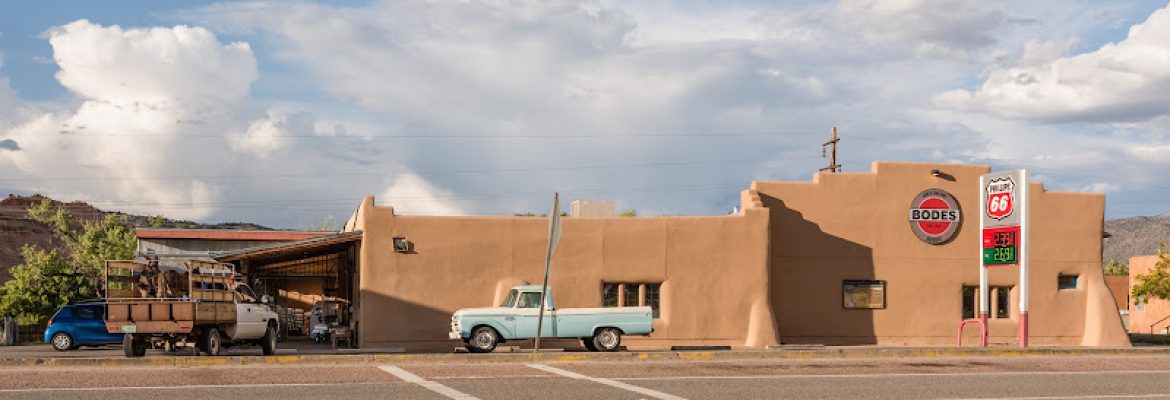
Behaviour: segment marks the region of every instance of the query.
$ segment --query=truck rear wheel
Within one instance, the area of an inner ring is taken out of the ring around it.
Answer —
[[[222,348],[223,350],[222,341],[218,329],[212,328],[207,331],[204,337],[204,342],[203,349],[206,354],[210,356],[218,356],[222,354]]]
[[[597,330],[591,340],[594,347],[599,351],[610,352],[617,351],[620,347],[621,338],[620,331],[614,328],[602,328]]]
[[[582,345],[583,345],[585,349],[591,352],[596,352],[598,351],[597,347],[594,346],[592,338],[581,338]]]
[[[269,324],[265,334],[260,343],[263,355],[270,356],[275,354],[277,339],[277,332],[275,328],[272,324]]]
[[[499,341],[498,333],[492,328],[487,326],[481,326],[476,328],[472,331],[471,336],[468,341],[466,347],[471,353],[488,353],[493,351],[496,347]]]
[[[124,335],[123,342],[124,356],[135,358],[144,356],[146,351],[147,343],[145,339],[133,334],[128,333]]]

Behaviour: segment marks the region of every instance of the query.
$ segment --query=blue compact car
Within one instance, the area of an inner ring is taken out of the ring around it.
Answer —
[[[123,340],[123,335],[119,333],[115,334],[108,333],[104,322],[106,307],[105,303],[84,303],[64,306],[49,320],[44,336],[45,342],[51,344],[53,348],[59,351],[73,350],[81,346],[93,346],[113,344],[121,344]]]

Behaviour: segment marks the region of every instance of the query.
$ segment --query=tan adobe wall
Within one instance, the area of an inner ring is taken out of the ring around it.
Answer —
[[[1135,333],[1166,333],[1170,326],[1170,301],[1153,298],[1149,299],[1146,304],[1140,306],[1136,303],[1136,299],[1130,298],[1129,331]],[[1129,288],[1136,284],[1136,276],[1149,273],[1154,267],[1159,259],[1157,255],[1130,257],[1129,264]]]
[[[625,337],[623,343],[631,348],[694,344],[709,344],[758,347],[778,343],[768,289],[769,210],[759,206],[758,195],[744,192],[745,208],[739,215],[710,217],[562,218],[563,233],[554,257],[550,284],[558,307],[600,307],[602,282],[661,283],[661,317],[654,321],[655,332],[648,338]],[[451,313],[460,308],[490,306],[499,302],[510,287],[519,284],[541,284],[549,223],[548,218],[520,217],[452,217],[395,215],[392,207],[374,205],[372,197],[366,197],[352,225],[364,230],[361,252],[360,340],[363,347],[400,346],[412,350],[449,350],[463,344],[447,338]],[[392,237],[403,236],[415,245],[412,254],[393,252]]]
[[[1114,301],[1120,309],[1127,309],[1129,304],[1129,275],[1106,275],[1104,278],[1107,286],[1114,299]]]
[[[978,177],[990,171],[988,166],[878,162],[866,173],[818,173],[812,182],[754,182],[752,188],[759,192],[764,205],[771,210],[771,260],[772,278],[771,295],[782,343],[925,345],[953,345],[962,310],[962,286],[979,286]],[[1029,186],[1032,205],[1031,228],[1031,344],[1039,345],[1129,346],[1129,342],[1101,271],[1101,239],[1105,197],[1097,194],[1046,192],[1038,182]],[[955,196],[962,211],[962,225],[954,240],[943,245],[930,245],[919,240],[910,230],[908,218],[911,200],[928,187],[943,189]],[[872,310],[843,309],[842,302],[842,281],[848,279],[887,280],[886,309]],[[1011,286],[1011,318],[990,321],[991,343],[1014,343],[1017,329],[1018,297],[1018,268],[991,269],[991,286]],[[1078,289],[1057,290],[1057,274],[1080,274]],[[967,343],[973,343],[976,329],[969,329]],[[931,175],[932,168],[942,171],[940,178]]]

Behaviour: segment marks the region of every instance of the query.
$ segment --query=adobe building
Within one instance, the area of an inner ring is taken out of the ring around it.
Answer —
[[[1144,302],[1140,302],[1135,298],[1130,297],[1128,321],[1128,328],[1130,332],[1148,334],[1170,334],[1170,301],[1153,298],[1148,299]],[[1131,288],[1137,283],[1136,276],[1148,274],[1156,265],[1159,260],[1159,255],[1133,256],[1129,261],[1129,287]]]
[[[694,345],[715,345],[757,348],[780,344],[867,345],[954,345],[959,322],[977,315],[980,251],[978,177],[991,171],[988,166],[876,162],[869,173],[817,173],[811,182],[755,182],[741,193],[741,208],[734,215],[689,217],[564,217],[550,283],[559,308],[647,305],[655,308],[654,333],[647,337],[626,337],[622,343],[631,349]],[[397,215],[392,205],[377,205],[373,196],[365,198],[341,234],[232,252],[219,258],[260,276],[312,257],[333,257],[333,281],[345,282],[339,294],[352,301],[360,346],[368,348],[401,347],[409,351],[450,350],[463,344],[446,339],[451,313],[460,308],[497,305],[512,285],[541,283],[549,222],[546,217]],[[1104,198],[1101,194],[1049,192],[1039,183],[1030,184],[1031,345],[1130,346],[1116,305],[1102,277],[1101,256]],[[991,270],[991,344],[1015,343],[1018,314],[1018,268]],[[929,197],[951,199],[944,211],[950,222],[938,224],[911,222],[912,208],[935,209],[941,206]],[[968,329],[966,343],[976,343],[976,329]]]

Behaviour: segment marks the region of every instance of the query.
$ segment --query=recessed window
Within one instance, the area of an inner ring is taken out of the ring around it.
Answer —
[[[1058,275],[1058,289],[1076,289],[1077,287],[1079,275]]]
[[[992,288],[996,301],[996,307],[995,318],[1010,318],[1010,295],[1011,287],[994,287]]]
[[[644,285],[645,297],[644,305],[651,307],[653,311],[652,316],[654,318],[659,318],[660,292],[660,284],[656,283],[649,283]]]
[[[620,298],[622,306],[629,307],[633,307],[644,306],[651,307],[653,314],[653,318],[658,318],[660,314],[661,288],[661,283],[603,283],[601,289],[602,307],[618,307]],[[622,288],[621,292],[618,288]]]
[[[961,291],[962,299],[962,319],[971,319],[975,318],[977,305],[977,297],[976,295],[978,291],[976,286],[963,286]]]
[[[604,283],[602,286],[602,292],[601,296],[602,300],[602,307],[618,307],[618,291],[619,283]]]
[[[626,283],[628,284],[624,284],[624,301],[623,305],[627,307],[636,307],[641,305],[640,302],[639,284]]]

